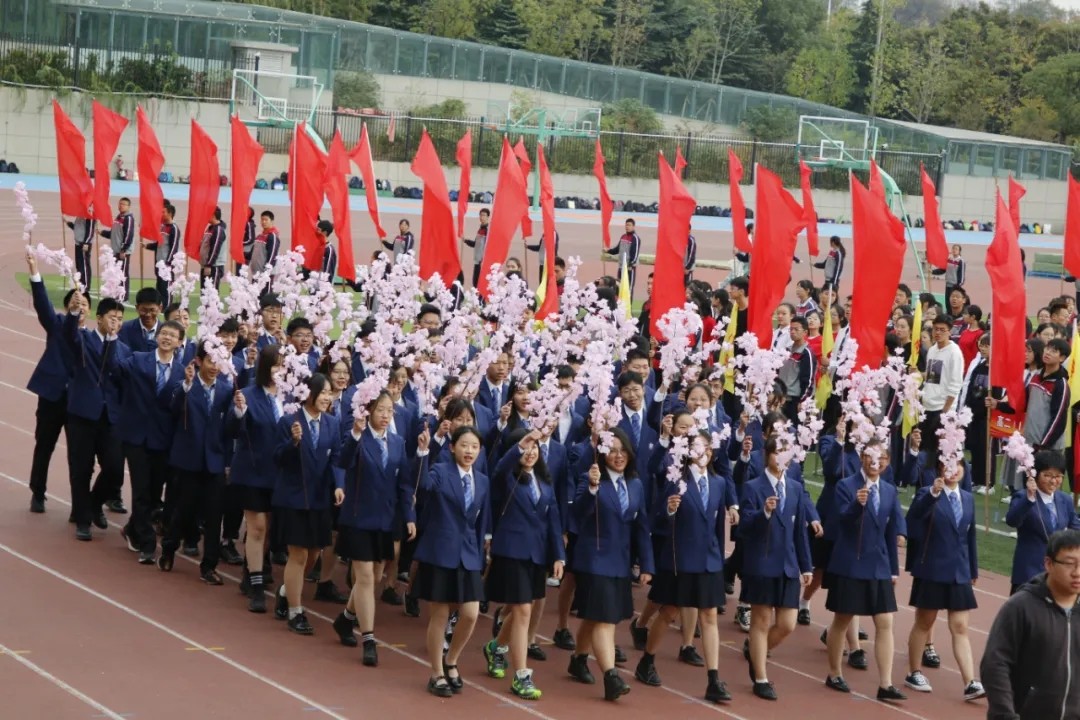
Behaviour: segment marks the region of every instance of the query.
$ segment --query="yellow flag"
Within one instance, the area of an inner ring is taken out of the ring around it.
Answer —
[[[541,280],[535,294],[537,308],[540,308],[543,304],[546,295],[548,278],[548,270],[546,265],[542,266],[543,271]]]
[[[627,320],[632,317],[632,305],[628,274],[628,270],[625,259],[621,267],[618,301],[624,305]]]
[[[902,408],[902,437],[907,438],[912,430],[918,425],[918,416],[910,405],[910,403],[905,401]],[[921,384],[921,376],[917,380]],[[915,372],[916,376],[919,376],[919,373]]]
[[[919,359],[922,334],[922,309],[921,302],[917,302],[915,306],[913,319],[911,325],[910,331],[911,335],[911,354],[907,364],[912,368],[917,368]]]
[[[828,358],[832,353],[834,346],[834,339],[831,316],[831,310],[826,308],[824,314],[824,319],[822,333],[821,354],[822,358]]]
[[[1072,331],[1072,340],[1070,356],[1067,365],[1069,377],[1070,405],[1080,401],[1080,336],[1077,331],[1077,324],[1074,320]],[[1072,411],[1070,407],[1067,412],[1066,442],[1072,447],[1073,441]]]
[[[725,338],[724,343],[725,347],[720,356],[720,364],[724,366],[733,355],[733,346],[736,336],[738,317],[738,305],[733,303],[729,322],[725,332]],[[727,392],[734,392],[734,369],[727,369],[725,372],[724,389]]]

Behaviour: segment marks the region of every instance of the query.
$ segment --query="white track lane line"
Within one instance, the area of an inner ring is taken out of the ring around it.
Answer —
[[[124,716],[110,709],[34,663],[20,656],[14,651],[0,643],[0,651],[4,656],[13,660],[98,712],[100,717],[104,717],[110,720],[126,720]]]

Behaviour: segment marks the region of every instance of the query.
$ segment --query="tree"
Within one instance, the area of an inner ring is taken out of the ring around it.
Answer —
[[[494,0],[425,0],[414,6],[414,17],[412,31],[454,39],[471,39],[477,36],[477,20],[494,4]]]
[[[940,105],[947,90],[950,64],[946,51],[944,34],[938,30],[926,35],[920,46],[905,44],[901,52],[901,76],[898,81],[897,107],[916,122],[927,123]]]
[[[488,13],[477,21],[477,38],[483,42],[506,48],[515,49],[524,47],[528,31],[517,10],[517,3],[509,2],[498,2],[493,5]]]
[[[610,46],[611,66],[636,68],[642,53],[642,47],[647,31],[646,21],[652,9],[652,0],[612,0],[612,16]]]
[[[789,72],[787,89],[790,94],[815,102],[836,107],[845,107],[855,90],[856,78],[855,68],[847,49],[842,42],[824,43],[815,44],[800,51]]]
[[[1008,129],[1010,133],[1017,136],[1050,142],[1060,142],[1059,128],[1060,120],[1056,112],[1042,98],[1025,98],[1012,112],[1009,119]]]
[[[761,0],[716,0],[717,12],[713,17],[712,26],[717,36],[711,50],[710,57],[709,80],[716,84],[722,84],[725,77],[725,67],[730,59],[743,52],[754,39],[758,38],[758,27],[757,16],[762,6]]]
[[[575,57],[584,51],[603,28],[603,18],[601,14],[604,0],[514,0],[512,4],[521,20],[525,31],[524,48],[533,52],[560,57]]]
[[[1057,115],[1058,141],[1065,142],[1068,138],[1080,136],[1080,97],[1076,91],[1080,86],[1080,53],[1071,53],[1056,57],[1034,68],[1023,80],[1023,85],[1037,98],[1042,100],[1048,108],[1052,109]]]
[[[340,71],[334,74],[333,95],[334,103],[337,108],[358,109],[380,107],[380,87],[374,76],[367,72]]]

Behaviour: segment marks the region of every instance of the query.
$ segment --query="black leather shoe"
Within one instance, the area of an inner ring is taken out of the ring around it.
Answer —
[[[298,634],[310,636],[314,634],[314,629],[310,624],[303,612],[302,612],[288,620],[288,626],[290,630]]]
[[[630,687],[619,675],[617,670],[613,669],[606,672],[604,676],[605,700],[610,701],[614,701],[630,692]]]
[[[282,594],[280,588],[275,597],[275,608],[274,613],[276,618],[280,620],[286,620],[288,617],[288,599]]]
[[[175,558],[173,553],[163,551],[161,556],[158,559],[158,566],[161,571],[165,572],[169,572],[173,569]]]
[[[121,527],[121,536],[124,540],[128,548],[131,552],[139,552],[139,548],[134,542],[131,535],[129,533],[128,526]]]
[[[859,630],[858,635],[858,639],[861,641],[865,641],[869,640],[869,635],[867,631],[863,630]]]
[[[154,551],[140,551],[137,560],[139,564],[146,565],[151,565],[155,564],[156,560]]]
[[[267,611],[266,599],[262,586],[256,586],[250,591],[248,608],[249,612],[260,614],[265,614]]]
[[[809,626],[811,623],[811,616],[809,608],[802,608],[798,610],[797,620],[797,624],[803,626]]]
[[[127,514],[128,511],[123,502],[122,499],[116,498],[118,499],[111,500],[105,503],[105,507],[111,512],[118,514]]]
[[[907,696],[893,686],[889,686],[888,688],[879,688],[876,696],[879,701],[889,702],[894,701],[902,701],[907,699]]]
[[[595,684],[595,679],[592,675],[587,665],[588,655],[578,655],[576,654],[571,656],[570,662],[568,668],[568,674],[579,682],[590,685]]]
[[[572,652],[576,649],[576,643],[574,637],[568,628],[556,629],[553,638],[553,644],[558,648]]]
[[[363,644],[362,657],[362,664],[369,667],[376,667],[378,664],[377,643],[373,640],[368,640]]]
[[[647,643],[648,633],[648,628],[639,627],[637,623],[637,617],[631,620],[630,631],[635,650],[644,651]]]
[[[288,556],[286,552],[276,552],[271,554],[271,560],[272,564],[282,566],[287,564]]]
[[[420,613],[419,600],[413,595],[406,593],[404,597],[404,615],[411,617],[419,617]]]
[[[348,602],[348,596],[341,592],[332,581],[325,581],[317,584],[314,599],[316,600],[343,605]]]
[[[393,588],[388,586],[381,595],[382,602],[394,606],[401,606],[404,604],[403,600]]]
[[[447,698],[452,697],[453,692],[446,678],[442,676],[430,679],[427,687],[428,692],[438,697]]]
[[[221,546],[220,555],[222,560],[227,564],[233,566],[238,566],[244,564],[244,559],[237,550],[234,541],[230,540]]]
[[[725,595],[731,596],[735,594],[734,582],[725,582]]]
[[[464,684],[457,665],[452,665],[444,664],[444,670],[447,674],[446,678],[453,694],[457,694],[461,693],[464,687]],[[452,671],[454,675],[449,675]]]
[[[108,528],[108,522],[103,510],[99,507],[93,514],[93,524],[100,529],[105,530]]]
[[[699,654],[694,646],[690,645],[680,649],[678,657],[679,661],[692,666],[699,667],[705,667],[705,660]]]
[[[31,513],[41,514],[45,512],[45,496],[35,494],[32,497],[29,508]]]
[[[849,654],[847,663],[851,668],[864,671],[868,669],[868,658],[865,650],[861,649]]]
[[[660,687],[662,684],[654,663],[643,657],[639,662],[635,670],[635,678],[639,681],[651,687]]]
[[[219,573],[214,569],[207,569],[200,572],[200,577],[205,584],[212,586],[220,586],[225,583]]]
[[[615,648],[615,660],[616,664],[625,664],[628,660],[627,656],[620,646],[616,645]]]
[[[546,653],[539,645],[534,643],[529,645],[527,649],[527,657],[532,660],[539,661],[546,661],[547,657]]]
[[[346,618],[345,613],[339,613],[333,622],[333,629],[337,634],[342,645],[349,647],[357,647],[358,641],[353,631],[353,622]]]
[[[705,695],[705,700],[716,703],[730,702],[733,698],[727,689],[726,684],[722,682],[709,682]]]
[[[936,669],[940,667],[941,661],[933,645],[927,645],[923,651],[921,661],[922,666],[931,669]]]
[[[754,682],[753,689],[753,694],[758,698],[770,701],[775,701],[779,699],[772,683],[768,681],[764,682]]]
[[[826,687],[835,691],[843,693],[851,693],[850,688],[843,677],[837,677],[827,676],[825,683]]]
[[[79,524],[76,529],[75,536],[77,540],[86,542],[92,540],[90,526]]]

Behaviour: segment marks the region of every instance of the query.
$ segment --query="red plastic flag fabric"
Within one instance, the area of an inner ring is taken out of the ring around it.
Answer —
[[[444,285],[449,288],[462,272],[455,233],[455,226],[448,188],[442,166],[433,143],[425,128],[410,170],[423,181],[422,221],[419,257],[419,276],[427,281],[437,272]]]
[[[316,228],[324,200],[324,182],[327,158],[308,133],[304,124],[297,124],[290,154],[291,166],[288,185],[292,209],[291,245],[293,249],[303,247],[304,267],[311,271],[319,271],[322,266],[322,244]]]
[[[802,204],[807,223],[806,230],[808,249],[809,254],[816,257],[819,253],[819,234],[817,216],[812,197],[812,189],[811,185],[812,171],[800,158],[800,176],[801,182]]]
[[[1068,190],[1067,211],[1064,235],[1064,264],[1067,272],[1074,276],[1080,277],[1080,183],[1070,174],[1068,178]]]
[[[349,190],[346,177],[350,170],[350,160],[338,130],[332,140],[327,161],[324,192],[329,200],[331,207],[335,234],[338,241],[338,276],[355,283],[356,278],[351,227],[351,219]]]
[[[870,162],[869,179],[869,191],[882,199],[887,201],[884,185],[881,176],[879,167],[872,158]]]
[[[251,134],[247,126],[235,114],[231,119],[231,146],[232,196],[230,216],[230,253],[233,261],[239,264],[244,263],[243,245],[244,237],[244,229],[248,220],[250,196],[257,180],[258,168],[264,152],[263,148]]]
[[[57,146],[57,158],[61,203],[61,214],[68,216],[86,218],[91,217],[90,208],[93,198],[93,185],[86,168],[86,147],[84,135],[70,119],[58,102],[53,100],[55,134]]]
[[[546,161],[542,144],[537,144],[537,156],[540,184],[540,202],[542,213],[542,229],[545,240],[545,260],[544,267],[545,277],[541,278],[544,289],[544,295],[536,313],[536,320],[542,320],[552,314],[557,313],[559,306],[559,296],[554,272],[555,266],[555,244],[552,239],[556,237],[554,198],[553,184]]]
[[[1009,402],[1018,415],[1022,415],[1027,404],[1024,377],[1026,346],[1026,296],[1017,230],[1011,218],[1012,207],[1007,207],[999,191],[997,198],[994,237],[987,251],[985,265],[992,286],[992,314],[994,330],[991,334],[991,352],[990,385],[1004,388]]]
[[[1020,202],[1022,198],[1026,195],[1026,188],[1022,185],[1011,175],[1009,175],[1008,190],[1009,199],[1008,203],[1009,215],[1018,234],[1021,225]]]
[[[184,237],[185,251],[190,258],[199,258],[200,245],[207,226],[210,222],[218,203],[220,188],[220,173],[217,146],[196,121],[192,119],[188,215],[185,226]]]
[[[740,159],[735,153],[733,149],[728,149],[731,216],[735,252],[750,253],[752,248],[746,226],[746,208],[739,183],[743,179],[744,169]]]
[[[487,298],[489,289],[487,277],[492,265],[505,263],[514,236],[528,208],[528,200],[525,182],[519,163],[510,147],[509,140],[504,136],[502,152],[495,196],[485,251],[482,262],[478,291],[482,297]]]
[[[604,167],[605,161],[599,136],[595,145],[595,155],[593,173],[598,180],[603,244],[605,249],[611,248],[611,236],[610,225],[613,213],[614,205],[607,188],[606,177]]]
[[[92,106],[94,157],[94,204],[93,211],[96,220],[107,227],[111,226],[114,219],[110,202],[110,193],[111,163],[120,141],[122,134],[128,123],[127,119],[103,106],[95,99]]]
[[[527,150],[524,144],[523,138],[519,138],[518,143],[513,147],[514,154],[517,158],[521,167],[521,174],[526,186],[526,197],[529,195],[527,190],[529,178],[533,165],[529,158]],[[527,207],[521,221],[522,233],[524,237],[531,237],[533,233],[532,225],[532,221]]]
[[[674,170],[680,181],[683,177],[683,172],[688,164],[684,158],[681,150],[681,146],[677,145],[676,148],[676,153],[674,165]]]
[[[460,169],[457,208],[457,233],[459,238],[464,237],[465,221],[468,213],[469,197],[471,190],[472,146],[471,129],[467,129],[464,136],[459,140],[456,149],[456,160]]]
[[[943,269],[947,267],[949,253],[936,196],[935,184],[925,169],[921,165],[921,179],[923,196],[924,212],[925,251],[927,262],[935,268]]]
[[[652,337],[663,338],[657,325],[667,312],[674,308],[682,307],[686,300],[684,263],[689,237],[691,220],[697,203],[661,153],[658,157],[659,173],[659,201],[656,257],[654,271],[652,301],[650,313],[650,329]],[[666,338],[667,341],[679,342],[679,338]]]
[[[360,139],[356,147],[350,152],[350,157],[360,170],[365,189],[365,195],[369,214],[372,220],[379,238],[384,238],[388,235],[381,225],[380,218],[377,188],[366,122],[362,127]]]
[[[139,233],[140,237],[154,242],[160,241],[163,209],[163,194],[158,177],[164,166],[164,156],[154,131],[141,105],[137,110],[137,166],[139,177],[140,228]]]

